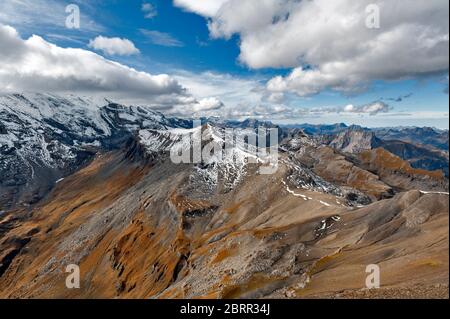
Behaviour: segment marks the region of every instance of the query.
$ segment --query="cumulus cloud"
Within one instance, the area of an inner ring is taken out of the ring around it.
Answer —
[[[282,103],[285,99],[285,94],[283,93],[272,93],[268,95],[267,99],[269,102],[276,103]]]
[[[294,107],[281,104],[261,103],[256,105],[241,103],[234,107],[228,107],[215,112],[207,113],[212,116],[222,116],[228,118],[241,120],[248,118],[254,118],[268,120],[276,120],[280,121],[319,118],[334,118],[335,122],[337,117],[366,117],[371,117],[383,113],[388,115],[392,108],[384,102],[376,101],[371,103],[360,105],[354,105],[315,107],[311,108],[301,107]]]
[[[1,93],[19,92],[44,92],[60,94],[77,94],[102,97],[128,104],[142,104],[172,114],[187,116],[220,109],[225,105],[215,96],[213,91],[209,91],[210,95],[206,94],[196,97],[175,78],[166,74],[154,75],[145,72],[141,72],[116,62],[107,59],[93,52],[81,49],[62,48],[46,41],[41,37],[34,35],[24,41],[14,28],[0,24],[0,67],[0,87]]]
[[[144,17],[147,19],[151,19],[157,16],[158,14],[156,7],[153,4],[149,3],[143,3],[141,7],[142,12],[144,13]]]
[[[224,103],[217,98],[216,97],[212,97],[197,99],[192,96],[188,96],[183,99],[179,99],[177,102],[177,107],[170,110],[166,113],[177,116],[185,116],[189,117],[202,116],[208,116],[211,114],[219,114],[223,115],[223,112],[219,111],[225,106]]]
[[[368,104],[356,105],[350,104],[342,107],[338,107],[334,108],[335,107],[324,108],[312,109],[311,111],[314,113],[345,113],[364,114],[368,114],[372,116],[376,115],[380,113],[387,113],[392,110],[392,107],[385,103],[381,101],[376,101]]]
[[[182,42],[171,35],[171,34],[154,30],[150,30],[142,29],[140,30],[143,35],[148,38],[151,43],[162,46],[171,47],[182,47],[184,46],[183,42]]]
[[[261,104],[256,105],[241,104],[236,107],[227,109],[223,112],[225,117],[232,119],[241,120],[249,118],[252,118],[268,120],[280,120],[296,118],[303,116],[308,111],[303,109],[297,108],[288,107],[284,105],[278,104]]]
[[[139,54],[140,52],[135,46],[133,42],[127,39],[117,37],[111,38],[101,36],[97,36],[97,37],[89,42],[88,47],[92,48],[96,50],[100,50],[109,55],[119,55],[126,56],[135,54]]]
[[[266,97],[266,91],[262,80],[254,77],[243,77],[227,74],[211,72],[196,73],[180,70],[175,70],[172,76],[185,86],[188,92],[199,99],[206,99],[212,96],[215,97],[224,104],[221,108],[204,111],[205,115],[227,117],[232,113],[234,109],[238,109],[244,106],[247,108],[254,108],[263,103]]]
[[[266,85],[269,91],[275,93],[291,92],[301,96],[309,96],[328,89],[346,93],[352,93],[367,89],[372,81],[379,80],[387,81],[426,77],[437,74],[448,73],[449,58],[449,29],[448,22],[449,2],[445,0],[413,1],[409,0],[386,1],[378,0],[318,0],[310,1],[288,0],[237,0],[211,1],[179,0],[174,3],[183,8],[207,17],[211,36],[217,38],[230,38],[234,33],[240,36],[240,61],[251,68],[294,68],[288,76],[274,78]],[[380,7],[380,29],[366,28],[366,6],[374,3]]]
[[[203,115],[237,119],[244,119],[250,117],[264,119],[277,119],[281,120],[314,116],[316,117],[333,114],[337,115],[341,114],[352,115],[366,115],[371,116],[390,112],[393,108],[386,103],[380,100],[365,104],[355,105],[332,106],[308,108],[304,107],[298,107],[286,104],[290,100],[282,93],[278,93],[268,94],[264,87],[263,79],[252,77],[248,78],[235,76],[228,74],[221,74],[210,72],[205,72],[200,74],[177,70],[173,75],[180,83],[182,83],[191,94],[199,98],[205,98],[214,96],[225,104],[221,107],[208,109],[202,107]],[[192,105],[190,109],[195,109]]]
[[[206,98],[202,99],[197,103],[193,105],[192,110],[196,113],[205,111],[216,110],[221,108],[224,106],[223,102],[222,102],[215,97],[210,97],[212,98]]]
[[[240,77],[229,74],[210,72],[195,73],[183,70],[175,70],[173,73],[173,77],[183,84],[189,91],[189,92],[198,97],[203,98],[215,96],[228,105],[236,105],[243,102],[250,104],[257,104],[261,101],[264,90],[264,86],[261,80],[251,77]]]
[[[85,93],[102,94],[109,97],[126,98],[134,98],[144,100],[152,100],[159,96],[181,95],[185,94],[185,89],[174,79],[167,74],[155,75],[138,71],[134,69],[106,59],[92,52],[82,49],[62,48],[50,43],[35,34],[26,40],[22,39],[16,30],[9,26],[0,25],[0,61],[0,86],[3,91],[28,91],[61,93],[65,92],[72,93]]]
[[[225,3],[229,0],[209,0],[205,1],[191,0],[174,0],[174,5],[184,9],[187,11],[193,12],[206,17],[210,17],[215,15],[224,3]]]

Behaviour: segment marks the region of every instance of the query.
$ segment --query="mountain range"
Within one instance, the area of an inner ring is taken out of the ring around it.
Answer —
[[[214,119],[200,119],[201,126],[192,128],[193,119],[168,117],[145,106],[126,106],[109,100],[47,94],[13,94],[0,96],[0,297],[53,298],[287,298],[385,296],[448,296],[448,132],[429,128],[386,128],[370,129],[342,124],[281,126],[255,120],[237,121]],[[278,129],[278,161],[274,173],[265,175],[257,172],[268,163],[246,161],[251,152],[239,143],[226,149],[227,128],[246,136],[260,127]],[[174,145],[191,150],[192,144],[185,141],[197,131],[223,153],[195,163],[175,164],[170,157]],[[378,264],[382,270],[382,290],[365,291],[366,267],[370,264]],[[82,275],[81,289],[66,289],[64,268],[69,264],[80,265]]]

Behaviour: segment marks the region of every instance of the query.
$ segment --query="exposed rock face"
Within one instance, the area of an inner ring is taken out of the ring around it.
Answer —
[[[369,131],[374,132],[377,138],[383,141],[400,141],[422,147],[429,147],[443,151],[448,153],[449,145],[449,130],[441,130],[429,127],[410,127],[388,128],[376,128],[370,129],[359,127],[354,125],[350,127],[342,123],[330,125],[313,125],[309,124],[291,125],[284,126],[289,129],[301,129],[310,135],[336,135],[347,130],[363,129]]]
[[[310,136],[301,131],[292,134],[282,143],[281,147],[294,153],[295,158],[322,178],[334,185],[350,187],[367,195],[373,200],[378,200],[392,197],[397,190],[403,191],[413,189],[419,189],[427,191],[448,191],[448,180],[441,171],[429,171],[418,169],[414,169],[405,161],[382,148],[359,151],[354,154],[344,153],[323,144],[323,138]]]
[[[415,168],[432,171],[437,170],[442,170],[448,178],[449,174],[449,168],[448,164],[449,160],[448,150],[444,151],[427,147],[414,145],[403,141],[385,141],[381,144],[384,149],[401,158],[408,161],[414,169]]]
[[[418,285],[431,285],[429,296],[448,295],[448,182],[442,173],[414,169],[406,162],[382,148],[373,149],[378,141],[372,134],[355,129],[355,136],[343,134],[331,148],[327,137],[307,135],[303,130],[290,130],[280,135],[278,168],[274,174],[262,175],[257,172],[264,162],[249,163],[244,159],[251,151],[238,144],[216,156],[191,164],[174,164],[168,155],[173,147],[192,147],[185,139],[191,134],[200,133],[219,150],[224,150],[224,122],[204,122],[201,127],[191,129],[188,121],[167,118],[143,107],[127,107],[109,102],[105,105],[80,100],[43,95],[25,97],[17,95],[0,100],[0,119],[5,128],[0,141],[14,151],[1,153],[0,174],[7,174],[17,184],[9,185],[2,180],[1,191],[15,189],[15,197],[8,199],[8,206],[0,203],[0,298],[291,298],[348,296],[365,294],[366,265],[375,264],[381,267],[382,287],[395,297],[405,297]],[[81,269],[81,289],[66,289],[65,266],[76,263]],[[49,188],[33,201],[25,201],[36,181],[40,189],[45,181]],[[230,125],[244,135],[255,129],[256,121]],[[27,167],[35,173],[19,175]],[[89,152],[79,160],[81,152]],[[17,169],[8,168],[17,162]]]
[[[370,196],[375,200],[392,197],[394,193],[392,187],[387,184],[377,175],[359,167],[345,158],[345,156],[338,154],[333,149],[326,147],[322,147],[317,154],[317,161],[313,169],[321,176],[333,183],[348,186],[357,189]]]
[[[8,134],[8,131],[6,130],[6,126],[0,122],[0,134],[4,135]]]
[[[0,97],[0,207],[7,208],[17,204],[30,205],[41,199],[54,185],[57,180],[74,172],[91,160],[97,152],[120,148],[139,128],[156,129],[164,129],[170,127],[186,127],[191,124],[182,120],[165,118],[162,114],[140,107],[127,107],[104,100],[98,101],[71,96],[64,97],[47,94],[14,94]]]
[[[412,191],[357,209],[343,205],[336,195],[296,188],[288,183],[291,172],[283,163],[275,175],[250,174],[230,192],[207,195],[193,186],[197,183],[196,168],[189,164],[175,165],[162,158],[152,162],[125,159],[126,152],[115,152],[97,158],[88,166],[59,183],[47,199],[35,207],[30,218],[25,212],[11,212],[2,218],[0,296],[10,298],[24,297],[187,298],[207,297],[212,298],[315,297],[345,290],[359,290],[364,288],[366,265],[376,263],[381,267],[383,287],[406,287],[417,283],[440,284],[448,282],[448,194],[428,194]],[[65,266],[74,263],[81,266],[81,289],[68,290],[65,286]]]
[[[442,170],[448,178],[449,175],[448,163],[449,159],[448,146],[449,134],[448,130],[439,130],[427,127],[421,128],[414,127],[410,128],[379,128],[369,129],[354,125],[349,127],[343,124],[327,125],[314,125],[304,124],[300,125],[287,126],[291,130],[301,128],[306,134],[317,136],[322,136],[322,142],[342,152],[357,154],[365,150],[369,150],[382,147],[397,156],[407,161],[414,168],[429,170]]]
[[[342,132],[337,134],[334,138],[329,144],[332,147],[343,152],[350,153],[360,153],[361,151],[368,150],[378,147],[382,142],[376,137],[374,133],[361,127],[353,126]]]
[[[291,129],[299,129],[303,130],[306,134],[313,135],[334,135],[346,130],[348,127],[346,124],[342,123],[336,123],[338,124],[326,125],[313,125],[309,124],[291,125],[287,125],[284,127]]]
[[[444,151],[448,153],[449,147],[449,134],[448,130],[439,130],[432,128],[427,127],[423,128],[414,127],[410,128],[400,128],[378,129],[375,131],[377,136],[378,137],[386,141],[401,141],[416,145],[426,146],[438,149]]]
[[[420,169],[415,169],[411,167],[409,163],[382,148],[378,148],[373,150],[362,152],[359,156],[362,167],[364,167],[368,170],[377,174],[384,181],[398,190],[402,191],[410,189],[430,190],[439,191],[448,190],[448,180],[442,171],[428,171]]]

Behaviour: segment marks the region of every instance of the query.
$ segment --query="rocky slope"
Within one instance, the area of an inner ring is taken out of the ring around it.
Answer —
[[[448,180],[445,176],[444,172],[439,170],[435,171],[430,171],[412,168],[409,163],[389,152],[383,148],[378,148],[372,150],[364,151],[358,155],[360,166],[368,170],[377,174],[384,181],[399,191],[403,191],[411,189],[417,189],[437,191],[448,190]]]
[[[27,206],[38,201],[51,189],[58,180],[76,171],[91,160],[97,152],[119,148],[137,129],[165,129],[169,127],[186,127],[192,124],[182,120],[166,118],[161,114],[144,107],[127,107],[105,100],[97,100],[72,96],[65,97],[46,94],[13,94],[0,97],[0,207],[8,208],[18,204]]]
[[[416,129],[388,129],[384,130],[380,129],[369,129],[358,126],[350,126],[335,134],[327,135],[323,135],[322,139],[325,143],[341,152],[353,154],[357,154],[380,147],[408,162],[414,168],[433,171],[441,169],[448,178],[448,163],[449,159],[448,150],[448,145],[445,149],[445,133],[448,139],[448,132],[438,132],[430,128]],[[420,139],[420,132],[423,132],[424,137]],[[395,136],[402,140],[394,140]],[[425,145],[421,142],[430,144]],[[437,145],[438,147],[432,146]]]
[[[414,168],[428,170],[442,170],[448,178],[449,172],[448,164],[449,160],[448,145],[448,130],[444,131],[426,127],[422,128],[379,128],[369,129],[354,125],[352,126],[347,126],[343,124],[329,125],[298,125],[308,135],[318,135],[322,136],[322,141],[332,147],[342,152],[356,154],[363,151],[375,149],[381,147],[408,162]]]
[[[352,126],[337,134],[330,137],[331,140],[328,145],[343,152],[350,153],[359,153],[363,151],[372,149],[381,146],[382,141],[376,137],[374,133],[369,130],[356,126]]]
[[[402,141],[407,143],[429,147],[448,152],[449,146],[449,134],[448,130],[440,130],[432,128],[427,127],[423,128],[413,127],[408,127],[404,128],[382,128],[374,130],[377,136],[381,139],[388,141],[392,140],[395,141]]]
[[[294,131],[280,146],[294,153],[295,159],[332,184],[351,188],[360,191],[371,198],[362,201],[366,203],[372,201],[391,197],[398,191],[417,189],[429,191],[448,191],[448,180],[442,171],[429,171],[412,168],[409,163],[382,148],[373,148],[376,144],[372,143],[378,141],[371,132],[358,130],[354,135],[350,130],[334,138],[332,143],[327,142],[322,136],[313,137],[301,131]],[[350,196],[358,195],[353,191]]]
[[[255,167],[248,167],[244,178],[230,190],[216,185],[208,194],[197,186],[204,184],[197,174],[200,167],[190,164],[176,165],[143,149],[140,144],[130,143],[126,151],[117,151],[97,157],[90,165],[59,183],[49,196],[30,212],[24,210],[11,212],[2,217],[0,296],[8,298],[74,297],[91,298],[245,298],[277,297],[290,298],[318,297],[350,290],[359,291],[364,288],[366,265],[376,263],[382,268],[382,287],[403,289],[419,283],[442,284],[448,282],[448,195],[411,191],[359,208],[346,205],[345,199],[333,193],[298,187],[291,182],[294,173],[288,165],[281,163],[276,175],[259,175],[254,173]],[[82,277],[80,289],[69,290],[65,286],[65,268],[67,264],[80,264]],[[220,186],[227,180],[220,178]]]
[[[47,176],[23,172],[25,184],[2,186],[15,196],[8,198],[8,206],[0,203],[0,298],[317,298],[365,296],[366,265],[376,264],[381,267],[381,287],[395,298],[410,296],[412,288],[427,283],[427,297],[446,297],[448,291],[448,179],[441,173],[413,169],[407,162],[381,148],[359,147],[349,135],[332,148],[321,135],[311,136],[300,130],[290,130],[280,135],[279,158],[275,163],[271,155],[251,161],[256,151],[242,143],[255,130],[255,122],[228,124],[235,128],[241,142],[227,146],[226,122],[205,121],[198,128],[190,128],[191,122],[167,117],[142,107],[127,107],[117,104],[41,95],[33,96],[15,95],[0,99],[0,121],[6,136],[1,142],[14,150],[1,155],[2,164],[18,162],[17,176],[29,165],[35,171],[48,169]],[[175,164],[171,158],[171,150],[187,151],[193,157],[191,137],[203,135],[204,139],[200,146],[210,157],[195,162]],[[67,289],[65,267],[75,263],[81,268],[81,289]],[[45,180],[49,188],[33,201],[25,201]],[[276,168],[272,174],[260,174],[261,168]],[[55,143],[67,153],[47,146]],[[7,174],[14,171],[6,166],[0,173]],[[90,152],[79,161],[79,152]],[[369,137],[365,132],[358,137]],[[341,147],[355,152],[344,152]]]
[[[389,140],[384,142],[383,140],[382,147],[386,150],[409,162],[411,166],[415,168],[433,171],[436,170],[442,170],[447,177],[449,176],[449,169],[448,164],[449,160],[448,147],[446,151],[437,149],[433,147],[427,147],[419,145],[415,145],[404,141]]]
[[[364,129],[373,132],[377,138],[386,141],[400,141],[422,147],[441,150],[448,153],[449,145],[449,131],[428,127],[402,127],[380,128],[371,128],[371,129],[360,127],[355,125],[349,126],[343,123],[338,123],[331,125],[314,125],[308,124],[286,125],[282,127],[289,129],[301,129],[306,133],[310,135],[335,135],[353,128],[359,130]]]

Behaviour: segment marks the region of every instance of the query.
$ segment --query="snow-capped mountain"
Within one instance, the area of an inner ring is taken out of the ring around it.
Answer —
[[[250,174],[255,174],[261,165],[273,165],[283,163],[291,172],[286,179],[287,186],[336,195],[349,205],[367,204],[372,199],[392,196],[392,188],[367,171],[371,163],[364,159],[343,158],[340,153],[351,154],[356,157],[365,152],[382,146],[384,142],[377,138],[372,131],[358,127],[350,127],[335,135],[310,135],[299,129],[281,129],[272,123],[249,120],[242,122],[213,119],[201,119],[198,127],[192,128],[193,120],[167,117],[144,106],[126,106],[104,99],[96,99],[73,96],[58,96],[50,94],[12,94],[0,96],[0,211],[18,204],[27,206],[38,201],[63,178],[75,172],[88,163],[97,155],[113,150],[126,148],[130,141],[154,160],[162,161],[168,159],[173,148],[189,154],[189,159],[180,161],[192,166],[192,188],[210,194],[219,189],[224,193],[231,191]],[[270,139],[269,128],[279,128],[276,140],[281,142],[279,149],[283,154],[280,159],[273,159],[269,153],[261,157],[248,140],[260,128],[266,129],[266,148]],[[411,187],[411,169],[403,169],[387,170],[391,174],[402,174],[402,188]],[[446,180],[437,182],[424,182],[413,184],[431,190],[445,188]],[[194,134],[200,141],[200,159],[191,158]],[[401,166],[407,165],[400,159],[396,160]],[[359,182],[363,175],[366,181]],[[430,179],[426,173],[424,179]]]
[[[96,99],[73,96],[58,96],[50,94],[12,94],[0,96],[0,206],[5,205],[9,202],[18,202],[31,203],[40,198],[57,180],[74,171],[92,158],[97,151],[117,148],[138,130],[143,129],[165,129],[179,127],[188,127],[190,122],[178,119],[170,119],[159,113],[142,106],[125,106],[114,103],[106,99]],[[24,193],[28,194],[25,199],[21,197]]]
[[[228,125],[227,121],[209,120],[203,119],[204,125],[193,129],[193,121],[189,120],[165,116],[144,106],[126,106],[104,99],[73,96],[59,96],[51,94],[11,94],[0,96],[0,206],[6,208],[18,203],[29,205],[39,200],[59,181],[92,160],[96,154],[120,148],[130,139],[137,139],[147,153],[167,156],[174,145],[182,143],[193,134],[201,133],[205,141],[211,140],[214,149],[224,150],[223,154],[213,156],[209,159],[195,164],[197,177],[201,178],[209,188],[217,186],[219,178],[224,189],[230,189],[242,178],[246,170],[248,159],[254,157],[243,143],[225,148],[225,128],[232,128],[235,134],[247,136],[258,127],[275,127],[269,123],[251,121],[237,122]]]
[[[283,130],[278,136],[278,152],[262,155],[247,143],[258,127],[273,128],[272,123],[203,120],[194,128],[192,121],[167,117],[144,106],[124,106],[110,101],[42,94],[3,95],[0,100],[0,298],[43,297],[178,298],[204,297],[233,298],[294,296],[310,283],[331,282],[317,269],[340,271],[343,279],[356,261],[358,266],[382,261],[395,284],[399,269],[411,269],[423,275],[417,279],[425,283],[442,277],[448,270],[444,261],[448,254],[448,248],[443,239],[448,232],[448,180],[443,173],[414,169],[405,161],[381,147],[373,149],[372,134],[356,129],[340,136],[311,135],[300,129]],[[62,270],[69,264],[78,264],[86,274],[81,285],[89,289],[66,289]],[[259,174],[259,168],[273,165],[272,156],[276,156],[276,170],[271,174]],[[428,272],[423,272],[423,259],[434,261]],[[442,258],[442,267],[437,270],[434,258]],[[419,250],[419,258],[412,269],[410,263]],[[335,290],[341,291],[346,284],[336,284]],[[342,266],[332,263],[343,256]]]

